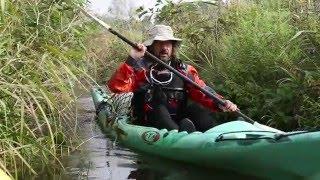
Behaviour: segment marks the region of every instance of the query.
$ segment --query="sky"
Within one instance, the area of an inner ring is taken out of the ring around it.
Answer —
[[[122,13],[124,14],[128,13],[131,9],[139,8],[137,7],[143,6],[147,8],[153,7],[156,3],[156,0],[90,0],[89,9],[96,13],[100,15],[107,15],[109,11],[108,10],[116,5],[115,2],[120,2],[119,4],[123,3],[122,8],[119,10],[123,11],[118,13]]]
[[[110,13],[110,8],[115,13],[128,17],[130,12],[136,9],[141,6],[143,6],[146,8],[150,8],[154,6],[156,4],[157,0],[89,0],[89,4],[88,8],[96,14],[101,15],[107,15],[105,16],[111,15],[112,17],[112,13]],[[215,1],[213,0],[170,0],[175,3],[180,2],[201,1]],[[166,0],[161,0],[164,1]]]
[[[125,19],[129,18],[130,16],[132,17],[133,12],[138,8],[143,5],[144,9],[154,7],[157,2],[157,0],[89,0],[88,9],[95,14],[97,14],[101,16],[114,17]],[[170,0],[175,3],[181,2],[200,1],[216,1],[214,0]],[[223,0],[223,2],[227,2],[231,0],[229,0]]]

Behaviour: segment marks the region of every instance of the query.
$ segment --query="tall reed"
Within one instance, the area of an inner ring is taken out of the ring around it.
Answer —
[[[157,15],[156,22],[170,24],[183,39],[181,58],[197,66],[209,84],[222,94],[236,103],[243,111],[254,119],[285,130],[290,130],[320,126],[319,106],[320,102],[319,86],[320,32],[319,10],[318,1],[276,0],[257,1],[253,0],[244,0],[240,1],[232,1],[228,4],[219,1],[210,4],[198,2],[186,3],[166,3],[160,11],[156,9],[153,13]]]
[[[56,164],[61,164],[60,157],[74,147],[74,140],[76,140],[77,121],[75,114],[77,110],[74,105],[77,99],[76,89],[82,88],[86,89],[87,85],[96,84],[90,74],[100,66],[94,63],[92,57],[89,62],[87,58],[88,50],[85,42],[94,29],[92,24],[84,22],[80,15],[75,4],[81,4],[81,1],[53,1],[49,0],[19,1],[0,0],[0,19],[0,158],[0,167],[16,179],[29,175],[36,176],[42,166]]]

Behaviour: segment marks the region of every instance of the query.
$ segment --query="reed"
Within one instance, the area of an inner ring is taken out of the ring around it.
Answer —
[[[0,105],[0,167],[16,179],[30,175],[35,176],[43,166],[52,166],[58,164],[59,168],[63,167],[60,161],[61,157],[79,144],[77,137],[77,120],[75,114],[77,110],[75,104],[78,97],[77,89],[85,89],[96,83],[92,76],[99,66],[99,61],[93,63],[96,59],[88,58],[89,51],[86,42],[95,29],[93,25],[84,21],[77,9],[75,4],[81,4],[81,1],[52,1],[48,0],[42,1],[38,0],[30,1],[14,1],[0,0]]]
[[[319,107],[320,101],[319,80],[320,38],[319,5],[318,1],[276,0],[257,1],[253,0],[243,0],[239,1],[230,1],[229,5],[219,1],[213,4],[208,4],[199,2],[174,4],[170,3],[158,4],[164,7],[160,10],[156,8],[140,12],[146,12],[156,15],[156,23],[163,23],[171,25],[184,40],[181,49],[181,58],[197,66],[208,83],[219,92],[236,103],[244,113],[256,120],[284,130],[301,129],[320,126]]]

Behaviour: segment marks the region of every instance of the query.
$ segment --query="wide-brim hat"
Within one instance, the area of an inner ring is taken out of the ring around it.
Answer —
[[[148,30],[147,33],[148,38],[147,39],[143,44],[146,46],[150,46],[152,45],[154,41],[166,41],[170,40],[179,43],[183,40],[175,37],[174,36],[173,31],[171,27],[170,26],[162,25],[155,25],[155,26]]]

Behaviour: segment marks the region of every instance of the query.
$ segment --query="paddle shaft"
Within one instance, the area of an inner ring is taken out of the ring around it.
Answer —
[[[226,105],[225,101],[219,98],[207,90],[203,88],[198,84],[193,81],[189,78],[181,73],[158,58],[149,52],[147,51],[146,50],[145,55],[149,56],[152,60],[160,64],[181,78],[188,83],[192,84],[194,86],[200,90],[201,92],[210,97],[220,104],[220,105],[224,106]],[[116,31],[114,30],[108,25],[96,17],[90,14],[81,8],[80,8],[82,12],[97,22],[111,33],[115,35],[128,44],[134,48],[139,49],[138,45],[125,37]],[[249,117],[244,114],[239,110],[238,110],[236,111],[235,111],[238,115],[242,117],[247,121],[251,123],[252,123],[256,122]]]

